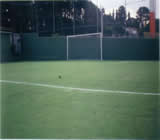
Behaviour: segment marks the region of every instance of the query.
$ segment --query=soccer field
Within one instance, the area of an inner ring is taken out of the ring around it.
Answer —
[[[0,64],[2,74],[0,83],[2,88],[1,92],[2,112],[2,138],[36,138],[73,139],[77,138],[82,139],[142,139],[148,140],[156,138],[159,132],[160,124],[158,121],[160,109],[160,103],[158,106],[159,92],[159,74],[158,61],[86,61],[50,61],[40,62],[28,62],[6,63]]]

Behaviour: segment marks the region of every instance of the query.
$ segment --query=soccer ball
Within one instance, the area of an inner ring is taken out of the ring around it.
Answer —
[[[62,76],[60,75],[57,77],[60,79],[62,79]]]

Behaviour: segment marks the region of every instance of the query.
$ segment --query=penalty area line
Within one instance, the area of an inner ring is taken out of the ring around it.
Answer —
[[[80,88],[78,88],[63,86],[56,85],[44,84],[37,83],[27,82],[13,81],[7,80],[0,80],[0,83],[6,83],[11,84],[24,85],[29,86],[44,87],[48,88],[63,89],[72,90],[79,91],[94,92],[109,93],[120,94],[124,94],[139,95],[154,96],[160,96],[160,93],[149,93],[137,92],[125,91],[113,90],[97,89]]]

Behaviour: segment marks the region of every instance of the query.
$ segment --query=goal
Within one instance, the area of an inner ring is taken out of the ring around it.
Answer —
[[[67,60],[103,60],[103,59],[102,36],[103,36],[102,33],[93,33],[89,34],[85,34],[75,35],[71,35],[66,37],[66,42],[67,46],[66,51],[67,55],[66,53]]]

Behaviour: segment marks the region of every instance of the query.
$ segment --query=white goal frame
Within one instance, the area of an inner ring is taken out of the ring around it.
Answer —
[[[70,35],[66,36],[66,42],[67,46],[66,44],[67,49],[66,47],[66,52],[67,62],[69,59],[69,38],[82,37],[96,35],[100,35],[100,57],[102,58],[100,58],[102,62],[103,58],[103,33],[99,32],[101,33],[96,33],[84,34],[74,35]]]

